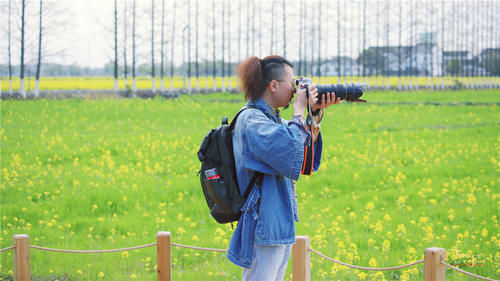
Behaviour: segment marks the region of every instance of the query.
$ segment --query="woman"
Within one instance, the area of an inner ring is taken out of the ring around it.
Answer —
[[[228,259],[243,269],[243,280],[283,280],[291,250],[291,245],[295,243],[295,221],[298,221],[298,214],[294,181],[298,180],[304,162],[304,146],[312,137],[314,142],[314,172],[319,168],[322,146],[322,139],[319,126],[325,108],[338,103],[333,92],[324,96],[321,104],[317,104],[317,90],[314,84],[309,87],[309,102],[306,98],[306,90],[300,87],[296,90],[292,64],[287,60],[278,56],[269,56],[261,60],[255,56],[247,59],[238,66],[237,71],[248,106],[254,108],[243,111],[238,118],[233,133],[233,146],[238,182],[242,195],[245,191],[255,173],[261,173],[265,175],[256,182],[242,210],[242,214],[231,240],[227,254]],[[316,131],[312,136],[305,128],[304,112],[310,103]],[[288,107],[295,92],[296,97],[293,107],[294,113],[290,122],[279,117],[279,108]]]

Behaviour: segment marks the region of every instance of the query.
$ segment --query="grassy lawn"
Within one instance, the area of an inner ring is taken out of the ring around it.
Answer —
[[[499,219],[500,173],[499,94],[493,90],[467,91],[368,92],[363,96],[370,102],[355,104],[342,102],[328,110],[322,125],[324,147],[321,169],[311,177],[304,176],[297,182],[300,222],[296,224],[297,234],[311,236],[311,247],[329,256],[351,264],[380,267],[400,265],[422,259],[425,247],[441,247],[447,249],[449,263],[460,265],[463,270],[496,279],[500,278],[500,246]],[[197,175],[200,165],[196,156],[201,140],[208,131],[219,124],[223,115],[233,116],[244,103],[241,95],[218,93],[207,95],[184,95],[177,99],[118,99],[12,100],[0,101],[1,119],[0,248],[11,247],[13,234],[29,233],[32,245],[55,248],[88,250],[122,248],[155,242],[156,231],[171,231],[173,242],[204,247],[226,248],[232,235],[231,225],[219,225],[209,215]],[[119,253],[99,254],[68,254],[31,250],[31,273],[43,280],[70,278],[74,280],[156,280],[156,251],[155,247]],[[237,280],[241,278],[241,270],[227,261],[224,254],[201,252],[175,247],[173,253],[173,279],[178,280]],[[312,255],[312,280],[422,280],[423,264],[407,269],[378,273],[347,269]],[[13,275],[13,251],[0,252],[0,281]],[[470,280],[463,275],[448,270],[446,280]],[[291,117],[292,109],[283,111],[284,117]],[[291,262],[286,277],[291,281]]]

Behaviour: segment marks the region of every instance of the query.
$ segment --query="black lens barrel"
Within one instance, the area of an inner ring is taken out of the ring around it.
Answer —
[[[346,100],[350,101],[358,99],[363,95],[363,88],[362,84],[358,85],[353,83],[351,84],[329,84],[315,85],[318,90],[318,103],[321,103],[322,97],[324,94],[334,92],[336,98],[340,98],[342,100]]]

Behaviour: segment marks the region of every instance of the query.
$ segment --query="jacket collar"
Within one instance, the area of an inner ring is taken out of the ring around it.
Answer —
[[[258,99],[254,101],[251,100],[247,102],[247,106],[250,106],[255,107],[264,113],[269,118],[275,122],[280,123],[280,117],[279,113],[280,113],[279,109],[275,110],[273,107],[268,104],[261,98]]]

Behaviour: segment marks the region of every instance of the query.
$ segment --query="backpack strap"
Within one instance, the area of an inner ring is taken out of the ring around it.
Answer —
[[[249,184],[246,189],[245,194],[244,192],[243,198],[245,198],[246,199],[248,197],[256,182],[258,181],[258,184],[261,184],[263,179],[264,174],[260,172],[255,172],[255,173],[252,178]]]
[[[246,199],[249,195],[255,183],[260,184],[261,184],[264,176],[264,174],[260,172],[255,172],[255,173],[249,183],[243,196]],[[238,116],[244,111],[251,108],[257,109],[253,106],[244,105],[240,110],[235,116],[231,122],[230,126],[230,130],[233,130],[235,126]]]
[[[248,109],[253,108],[255,109],[255,107],[250,106],[246,105],[244,106],[243,106],[235,116],[231,122],[230,127],[229,129],[232,130],[234,129],[237,119],[242,112]]]

